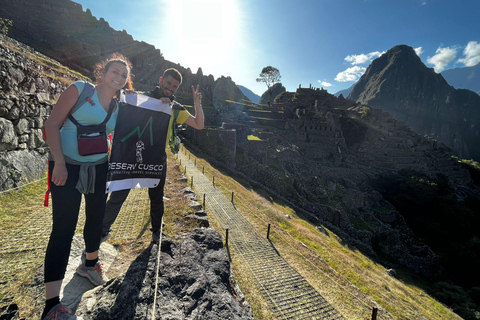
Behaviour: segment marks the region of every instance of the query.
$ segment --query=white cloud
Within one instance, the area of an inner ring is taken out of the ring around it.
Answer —
[[[317,81],[324,87],[328,87],[332,86],[332,84],[325,81],[319,80]]]
[[[434,65],[434,70],[438,73],[444,70],[447,65],[453,60],[455,59],[457,52],[457,48],[455,47],[451,47],[443,48],[439,47],[436,51],[436,54],[432,57],[428,57],[427,60],[428,63]]]
[[[477,65],[480,61],[480,43],[479,43],[475,41],[470,41],[467,46],[464,50],[463,53],[465,57],[466,58],[459,59],[458,62],[462,63],[466,66],[469,67]]]
[[[363,64],[372,60],[382,55],[385,52],[381,52],[375,51],[377,52],[372,52],[367,54],[351,55],[350,55],[345,58],[346,61],[351,63],[353,65]]]
[[[417,47],[419,48],[415,48],[414,50],[419,57],[424,52],[422,47]]]
[[[363,74],[366,70],[366,68],[358,66],[354,66],[354,67],[349,68],[342,72],[338,73],[335,79],[336,81],[343,82],[355,81],[359,79]]]

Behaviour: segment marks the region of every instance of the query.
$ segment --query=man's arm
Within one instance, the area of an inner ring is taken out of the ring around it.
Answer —
[[[196,129],[203,129],[204,127],[204,115],[202,105],[202,95],[200,91],[199,93],[199,86],[198,84],[195,91],[193,84],[192,87],[192,91],[194,99],[195,114],[195,118],[194,116],[187,117],[189,118],[184,123]]]

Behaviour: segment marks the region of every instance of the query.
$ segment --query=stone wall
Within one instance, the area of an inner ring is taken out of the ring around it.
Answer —
[[[47,152],[48,148],[44,139],[42,131],[45,122],[53,106],[51,101],[55,101],[71,81],[73,77],[61,72],[57,63],[37,53],[34,57],[32,49],[0,34],[0,172],[0,191],[6,190],[44,177],[47,169]],[[31,54],[32,58],[25,57]]]
[[[226,130],[235,130],[236,132],[236,146],[238,147],[242,147],[246,142],[248,137],[248,133],[247,129],[245,125],[240,123],[222,123],[222,128]]]
[[[183,142],[187,145],[200,150],[205,153],[210,157],[230,167],[235,167],[236,147],[236,129],[206,128],[202,130],[197,130],[187,126],[186,130],[180,133]]]

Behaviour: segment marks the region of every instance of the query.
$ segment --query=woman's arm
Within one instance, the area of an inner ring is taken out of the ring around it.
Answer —
[[[56,186],[63,186],[66,182],[68,174],[66,169],[64,156],[61,144],[60,129],[68,115],[78,100],[78,90],[75,85],[72,85],[63,92],[51,112],[49,117],[45,123],[45,131],[49,147],[55,163],[51,180]]]

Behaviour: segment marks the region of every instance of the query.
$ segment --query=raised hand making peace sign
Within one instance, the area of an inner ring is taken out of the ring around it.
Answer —
[[[197,105],[201,106],[202,100],[202,94],[199,90],[199,85],[196,86],[196,90],[192,84],[192,90],[194,101],[194,105],[197,106]]]

